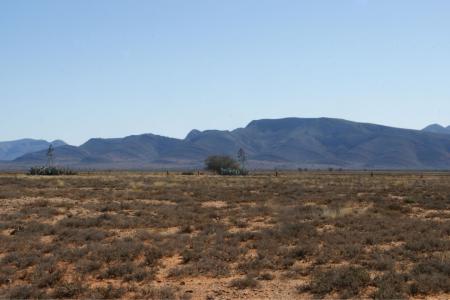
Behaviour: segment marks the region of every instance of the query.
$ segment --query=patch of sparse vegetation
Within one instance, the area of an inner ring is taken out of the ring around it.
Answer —
[[[374,280],[376,286],[378,289],[371,296],[376,299],[406,299],[406,285],[407,277],[404,275],[396,273],[392,271],[390,271],[378,277]]]
[[[287,298],[297,291],[300,297],[374,298],[383,299],[437,296],[449,294],[450,208],[450,175],[441,173],[425,173],[419,183],[415,174],[393,174],[378,172],[373,178],[369,174],[341,172],[323,173],[305,172],[256,173],[246,177],[224,176],[142,173],[94,173],[75,176],[26,176],[22,174],[0,174],[0,298],[154,298],[161,299],[222,297],[267,297],[267,286],[280,287],[274,295]],[[224,285],[223,290],[217,290],[217,285]]]
[[[311,283],[307,289],[317,296],[324,296],[332,292],[338,292],[341,299],[342,298],[349,298],[358,296],[361,290],[370,283],[370,277],[367,271],[360,267],[348,266],[350,267],[340,267],[329,270],[319,270],[313,273]]]

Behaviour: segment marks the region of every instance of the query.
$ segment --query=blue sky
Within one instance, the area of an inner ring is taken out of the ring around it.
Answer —
[[[176,137],[184,137],[190,129],[231,129],[244,126],[253,119],[288,117],[334,117],[418,129],[432,123],[450,124],[450,0],[312,0],[308,1],[224,0],[194,1],[176,0],[101,0],[45,1],[1,0],[0,5],[0,141],[26,137],[52,139],[60,138],[77,145],[92,137],[117,137],[148,132]]]

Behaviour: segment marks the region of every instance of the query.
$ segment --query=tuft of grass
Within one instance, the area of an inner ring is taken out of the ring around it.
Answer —
[[[230,283],[230,286],[237,289],[242,289],[255,288],[259,287],[259,284],[257,280],[253,277],[249,275],[246,275],[245,277],[232,280]]]

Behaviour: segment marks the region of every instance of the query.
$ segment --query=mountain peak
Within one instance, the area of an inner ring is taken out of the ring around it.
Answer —
[[[423,129],[422,131],[434,133],[446,134],[450,134],[450,126],[446,127],[443,126],[439,124],[431,124]]]
[[[67,143],[66,143],[62,140],[57,139],[57,140],[52,141],[51,144],[55,147],[57,147],[67,145]]]
[[[426,128],[431,129],[435,128],[438,129],[442,129],[445,127],[437,123],[433,123],[435,124],[432,124],[424,128],[424,129],[428,129]]]
[[[198,129],[194,129],[190,131],[185,138],[185,140],[191,140],[197,136],[201,135],[201,131],[197,130]]]

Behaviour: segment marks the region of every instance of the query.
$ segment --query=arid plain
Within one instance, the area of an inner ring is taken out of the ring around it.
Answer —
[[[427,298],[450,299],[450,173],[401,173],[339,172],[320,172],[259,173],[248,176],[227,176],[113,172],[48,177],[7,174],[0,175],[0,298],[143,298],[176,299],[291,298]]]

